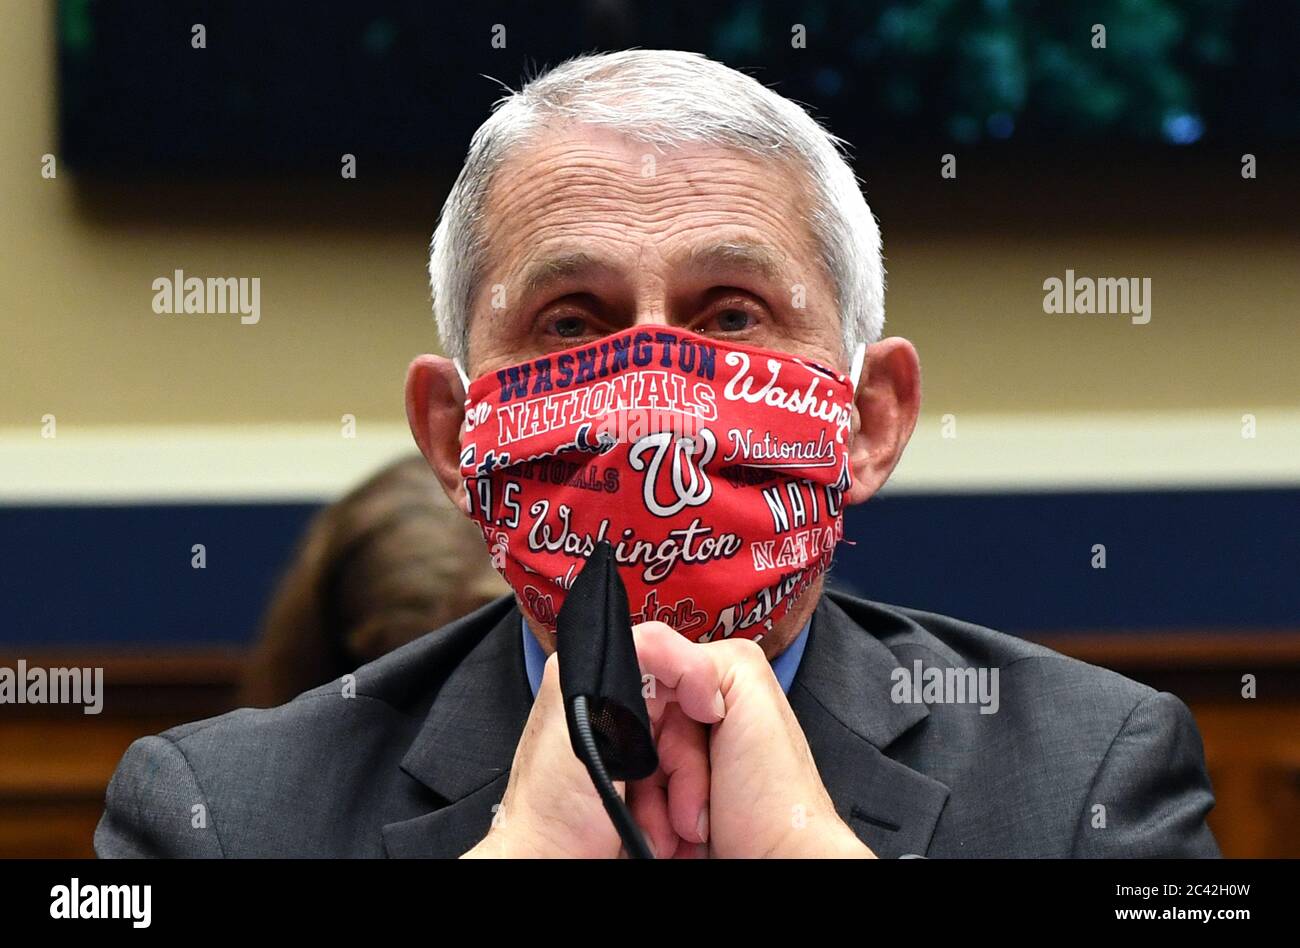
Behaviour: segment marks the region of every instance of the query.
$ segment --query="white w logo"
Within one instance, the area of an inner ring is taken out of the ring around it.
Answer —
[[[629,463],[635,471],[646,471],[643,483],[643,496],[647,509],[659,517],[672,517],[687,506],[701,506],[711,498],[712,485],[704,469],[716,452],[716,439],[711,430],[702,427],[694,436],[677,436],[672,432],[661,432],[643,437],[636,442],[629,452]],[[675,500],[665,504],[660,502],[659,483],[665,460],[671,448],[672,454],[670,487]],[[648,462],[643,457],[649,451],[654,451]]]

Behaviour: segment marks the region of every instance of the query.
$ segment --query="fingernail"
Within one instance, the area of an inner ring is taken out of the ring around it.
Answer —
[[[647,837],[646,840],[646,844],[652,859],[659,859],[656,846],[654,844],[653,840]]]
[[[707,842],[709,825],[709,812],[707,807],[701,810],[697,823],[697,834],[701,843]]]
[[[714,709],[716,714],[720,720],[725,717],[726,709],[725,701],[720,691],[715,694]]]

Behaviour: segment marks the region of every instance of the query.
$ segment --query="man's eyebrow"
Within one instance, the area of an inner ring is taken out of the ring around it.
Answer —
[[[717,243],[693,248],[688,255],[687,262],[692,268],[700,270],[739,270],[757,274],[770,279],[777,279],[781,270],[781,258],[768,245],[744,240]]]
[[[573,251],[546,258],[528,268],[521,281],[523,295],[529,295],[539,292],[560,281],[589,274],[608,272],[611,268],[610,264],[584,251]]]

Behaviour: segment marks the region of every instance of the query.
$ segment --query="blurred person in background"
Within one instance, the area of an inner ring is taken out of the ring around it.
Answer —
[[[414,455],[390,464],[314,516],[266,612],[261,635],[246,671],[238,702],[243,706],[272,707],[336,678],[470,612],[510,591],[483,550],[479,529],[450,504],[424,459]]]

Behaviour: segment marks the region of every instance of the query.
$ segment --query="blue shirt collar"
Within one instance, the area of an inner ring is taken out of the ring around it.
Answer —
[[[783,691],[787,693],[797,671],[807,644],[811,625],[811,617],[797,637],[771,664]],[[546,654],[521,615],[521,625],[526,672],[534,698],[539,690],[543,674]]]

